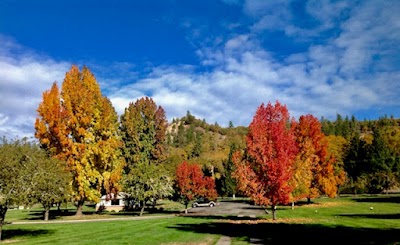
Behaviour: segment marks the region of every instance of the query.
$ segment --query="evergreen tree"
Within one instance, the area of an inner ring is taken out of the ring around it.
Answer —
[[[202,144],[202,135],[199,133],[197,133],[195,137],[195,141],[192,153],[192,157],[199,157],[203,151]]]
[[[186,132],[184,124],[181,120],[179,123],[179,125],[177,131],[177,136],[175,137],[174,144],[177,147],[182,147],[186,146]]]
[[[227,161],[224,163],[225,172],[223,180],[223,190],[226,194],[231,195],[232,195],[234,198],[237,192],[237,184],[236,179],[232,176],[232,172],[233,174],[235,170],[235,165],[233,161],[233,154],[238,150],[238,146],[234,143],[230,144],[230,149]]]
[[[341,136],[345,137],[343,133],[343,119],[341,115],[339,114],[336,115],[335,128],[335,135],[340,136]]]

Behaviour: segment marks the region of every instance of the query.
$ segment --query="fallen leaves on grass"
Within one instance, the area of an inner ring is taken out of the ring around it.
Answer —
[[[212,237],[208,237],[204,240],[206,241],[192,242],[179,242],[165,243],[160,244],[162,245],[207,245],[214,244],[215,242],[213,238]]]
[[[314,203],[302,206],[303,209],[303,207],[306,208],[314,208],[329,207],[333,207],[346,205],[342,202],[324,202],[322,203]]]

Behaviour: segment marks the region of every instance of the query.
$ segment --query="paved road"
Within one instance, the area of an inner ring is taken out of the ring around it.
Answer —
[[[265,215],[265,211],[263,207],[252,205],[243,201],[220,201],[217,206],[213,207],[198,207],[189,209],[188,212],[189,214],[202,215],[225,216],[229,215],[230,216],[235,216],[254,217],[262,215]]]

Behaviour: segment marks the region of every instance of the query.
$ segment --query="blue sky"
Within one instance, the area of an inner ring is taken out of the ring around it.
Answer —
[[[310,1],[217,0],[197,1],[150,0],[144,1],[117,0],[113,1],[50,1],[46,0],[32,1],[0,0],[0,134],[9,138],[33,136],[33,126],[42,93],[56,80],[60,85],[72,64],[89,66],[100,84],[103,94],[110,98],[119,115],[128,104],[144,96],[149,96],[165,109],[168,119],[184,116],[188,110],[196,117],[225,126],[231,121],[236,125],[248,126],[257,108],[262,103],[279,101],[287,106],[291,115],[296,118],[305,114],[334,119],[337,113],[346,116],[354,115],[359,119],[376,119],[386,114],[400,117],[400,14],[400,1],[385,0],[341,1],[318,0]]]

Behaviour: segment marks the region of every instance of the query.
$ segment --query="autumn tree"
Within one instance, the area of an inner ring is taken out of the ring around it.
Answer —
[[[292,177],[292,171],[297,149],[294,134],[288,124],[291,122],[287,108],[277,101],[275,105],[268,103],[265,107],[264,103],[258,108],[249,127],[249,131],[246,140],[246,153],[242,155],[235,153],[234,160],[236,167],[234,174],[238,181],[239,189],[251,198],[256,204],[266,206],[271,205],[272,209],[273,219],[276,219],[276,208],[278,204],[284,204],[290,202],[290,194],[292,190],[289,181]]]
[[[326,139],[328,143],[328,151],[331,157],[334,158],[333,167],[334,171],[334,175],[336,178],[336,183],[338,187],[338,195],[340,191],[340,186],[344,185],[347,180],[348,180],[346,171],[345,170],[345,162],[344,164],[345,158],[345,154],[347,150],[348,144],[348,142],[344,137],[340,136],[330,135],[326,137]]]
[[[295,164],[293,166],[293,176],[290,181],[293,188],[293,192],[291,193],[292,205],[292,209],[294,206],[294,202],[303,198],[308,197],[312,195],[318,195],[311,192],[316,190],[311,188],[315,171],[317,167],[319,159],[315,152],[315,149],[312,140],[308,134],[307,129],[302,128],[303,124],[297,123],[293,123],[293,127],[296,137],[296,141],[298,148],[298,153],[296,156]]]
[[[138,200],[142,205],[141,216],[147,201],[152,200],[154,203],[157,199],[169,196],[172,192],[172,180],[162,166],[163,161],[166,159],[165,141],[167,122],[164,109],[160,106],[157,107],[156,103],[149,97],[145,97],[137,100],[135,103],[130,103],[121,117],[121,132],[124,145],[123,155],[127,164],[125,168],[123,181],[124,185],[124,190],[134,199]]]
[[[294,188],[292,195],[295,201],[305,197],[309,199],[317,197],[322,194],[326,194],[331,197],[333,197],[337,194],[338,182],[339,178],[337,178],[335,174],[334,163],[336,161],[328,151],[328,142],[321,129],[321,123],[311,114],[300,116],[299,122],[294,124],[294,130],[299,150],[294,167],[294,174],[291,182]]]
[[[120,157],[121,142],[118,136],[118,117],[109,99],[101,94],[100,88],[94,76],[87,67],[83,67],[81,72],[77,66],[73,66],[66,74],[60,91],[55,82],[50,90],[44,92],[42,101],[37,110],[39,115],[35,123],[35,137],[39,139],[41,146],[50,152],[52,156],[67,162],[67,169],[72,175],[72,192],[77,208],[77,215],[82,215],[82,208],[85,200],[97,201],[101,191],[110,192],[112,188],[119,188],[118,183],[123,167],[123,162]]]
[[[182,202],[185,206],[185,212],[187,215],[187,211],[189,202],[199,197],[205,197],[211,199],[217,198],[217,193],[215,187],[215,181],[210,177],[204,175],[200,165],[196,164],[190,164],[185,161],[183,163],[179,164],[176,170],[176,190],[179,195]]]

